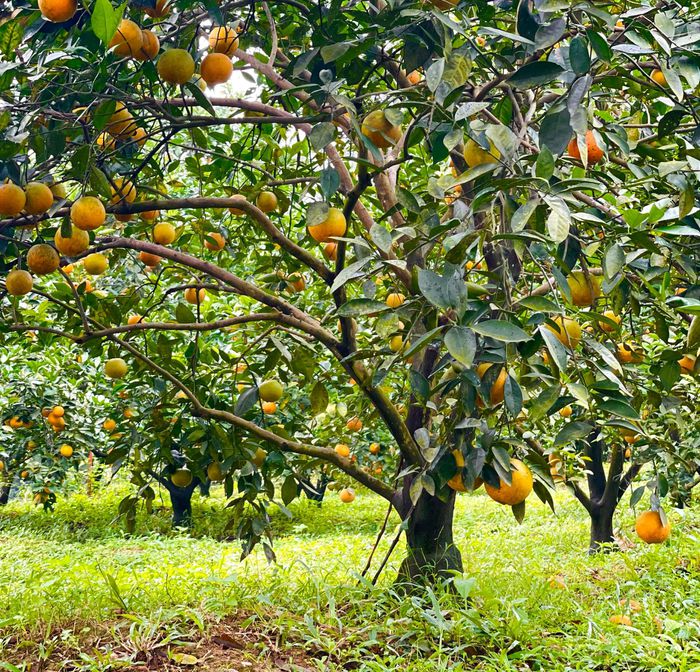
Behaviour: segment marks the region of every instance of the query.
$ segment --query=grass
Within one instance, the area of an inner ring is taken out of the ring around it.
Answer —
[[[510,670],[700,670],[700,515],[697,509],[670,513],[674,528],[670,542],[660,547],[631,543],[627,552],[594,557],[586,556],[588,530],[583,510],[564,492],[557,493],[557,515],[538,502],[529,504],[524,525],[517,525],[510,512],[481,494],[459,497],[454,533],[464,557],[465,574],[454,593],[440,587],[407,597],[395,593],[391,581],[401,557],[400,545],[376,588],[358,579],[386,509],[381,499],[362,493],[353,505],[342,505],[332,494],[320,508],[304,499],[294,503],[292,521],[276,510],[272,515],[278,564],[269,565],[258,551],[241,563],[238,542],[225,540],[227,519],[219,496],[196,500],[192,535],[170,533],[168,510],[138,517],[136,535],[126,536],[113,516],[123,492],[115,485],[91,499],[78,495],[59,501],[55,512],[47,515],[24,502],[11,503],[0,515],[0,660],[8,670],[57,669],[56,658],[70,670],[155,669],[194,669],[171,658],[191,651],[203,670],[233,670],[231,660],[255,660],[253,670],[268,670],[276,659],[295,660],[306,670],[476,670],[487,672]],[[643,610],[632,615],[632,627],[612,625],[608,617],[621,612],[619,599],[637,599]],[[617,522],[623,535],[634,541],[632,512],[622,509]],[[374,565],[384,554],[398,522],[394,518]],[[548,579],[559,577],[553,588]]]

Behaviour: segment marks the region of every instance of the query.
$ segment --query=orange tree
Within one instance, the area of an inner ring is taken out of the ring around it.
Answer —
[[[400,574],[417,579],[462,568],[451,536],[455,493],[484,483],[489,495],[521,516],[531,489],[548,501],[551,481],[544,454],[569,447],[596,465],[588,493],[575,489],[592,516],[592,547],[609,540],[610,493],[621,485],[620,435],[643,432],[641,412],[672,393],[681,374],[694,372],[698,326],[688,327],[699,306],[695,191],[698,70],[693,7],[678,3],[597,5],[419,2],[308,3],[303,0],[251,3],[140,2],[115,8],[108,1],[42,0],[38,6],[19,4],[0,28],[5,106],[2,114],[0,228],[7,299],[1,306],[5,330],[34,329],[105,355],[105,375],[116,379],[132,374],[170,401],[178,392],[197,418],[228,426],[229,460],[217,463],[239,485],[234,512],[276,496],[280,479],[251,479],[255,445],[272,446],[282,469],[290,458],[307,465],[326,463],[388,500],[402,518],[409,552]],[[290,431],[274,432],[262,404],[279,404],[291,388],[320,403],[340,395],[356,421],[342,431],[381,425],[391,438],[394,470],[379,473],[360,464],[348,443],[319,433],[311,412]],[[577,414],[544,448],[548,418],[573,403]],[[259,538],[264,520],[240,529],[242,536]],[[607,479],[601,464],[609,451],[612,463]]]
[[[53,344],[43,335],[28,332],[22,335],[20,342],[3,336],[3,351],[0,357],[0,465],[0,504],[6,504],[12,487],[31,490],[35,502],[50,510],[55,502],[57,492],[82,470],[86,471],[90,452],[103,450],[103,443],[95,437],[95,428],[111,401],[101,393],[106,391],[102,383],[101,370],[93,363],[83,360],[82,355],[61,343]]]

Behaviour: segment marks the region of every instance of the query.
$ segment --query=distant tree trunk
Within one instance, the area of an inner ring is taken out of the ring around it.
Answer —
[[[309,479],[300,479],[298,489],[300,493],[304,492],[309,500],[317,502],[320,504],[323,501],[328,484],[330,479],[324,471],[314,486],[313,482]]]
[[[623,476],[624,458],[624,449],[618,445],[612,447],[610,455],[610,465],[606,476],[604,466],[605,443],[596,429],[589,437],[583,451],[587,458],[588,478],[588,495],[575,483],[570,484],[576,497],[588,512],[590,520],[590,533],[589,554],[618,550],[613,530],[613,519],[618,504],[641,468],[641,464],[632,464]]]
[[[172,523],[173,527],[191,528],[192,524],[192,496],[194,488],[190,486],[183,488],[172,486],[168,488],[173,512]]]
[[[11,487],[11,483],[10,482],[0,484],[0,506],[4,506],[8,503]]]
[[[453,539],[453,517],[456,493],[451,491],[446,502],[424,491],[418,500],[414,509],[409,513],[406,533],[407,555],[398,571],[398,582],[408,581],[421,584],[431,583],[437,578],[447,578],[463,571],[461,554]]]

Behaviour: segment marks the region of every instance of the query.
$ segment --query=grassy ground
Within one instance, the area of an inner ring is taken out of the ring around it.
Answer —
[[[506,508],[499,507],[482,494],[460,497],[455,527],[466,570],[456,594],[439,589],[408,597],[395,594],[390,582],[401,557],[400,546],[376,589],[357,581],[385,512],[383,501],[362,493],[353,505],[341,505],[332,494],[321,508],[304,500],[292,506],[294,519],[275,514],[277,565],[268,565],[260,552],[241,562],[238,543],[225,540],[226,515],[217,496],[196,502],[197,525],[191,537],[168,533],[168,511],[138,518],[138,534],[127,538],[113,519],[121,494],[115,487],[89,499],[78,495],[59,502],[54,514],[46,514],[20,501],[0,512],[0,669],[15,670],[282,670],[453,671],[568,670],[700,670],[700,511],[671,512],[674,531],[669,544],[649,547],[634,543],[632,514],[624,509],[617,522],[630,542],[627,552],[589,558],[585,553],[588,531],[582,509],[564,491],[558,495],[556,516],[538,502],[529,504],[526,520],[520,527]],[[625,612],[617,602],[632,598],[641,604],[629,627],[611,625],[609,616]],[[397,524],[394,518],[378,555],[381,559]]]

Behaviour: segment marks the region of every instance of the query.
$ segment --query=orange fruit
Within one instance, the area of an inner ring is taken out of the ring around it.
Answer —
[[[65,239],[61,234],[61,228],[58,229],[54,237],[54,244],[57,249],[62,255],[71,257],[80,254],[89,248],[90,241],[88,232],[71,225],[71,235]],[[68,272],[68,266],[63,269]]]
[[[507,374],[505,367],[502,367],[497,379],[493,382],[489,392],[489,396],[491,405],[495,406],[501,403],[504,399],[505,394],[504,390]],[[494,364],[490,363],[482,363],[477,366],[477,374],[479,378],[483,378],[487,371]]]
[[[405,301],[405,296],[401,293],[392,293],[387,296],[386,305],[393,309],[395,309],[402,305]]]
[[[98,228],[105,222],[106,216],[106,212],[104,206],[100,200],[93,196],[83,196],[74,202],[70,209],[70,217],[73,224],[79,229],[83,231],[90,231]]]
[[[106,125],[105,129],[110,135],[121,138],[126,138],[135,132],[137,125],[131,113],[122,102],[117,101],[115,108]]]
[[[694,373],[696,364],[696,358],[691,355],[686,355],[679,360],[679,364],[681,368],[682,373],[691,375]]]
[[[588,157],[588,165],[594,165],[603,159],[604,153],[597,143],[593,132],[588,130],[585,137],[587,147]],[[581,156],[576,137],[574,137],[569,143],[567,149],[569,156],[578,160],[581,160]]]
[[[70,20],[75,14],[77,10],[77,0],[39,0],[38,5],[40,11],[44,19],[52,22],[61,23]]]
[[[335,452],[340,456],[346,458],[350,456],[350,447],[345,444],[339,443],[334,448]]]
[[[156,0],[154,7],[150,7],[144,8],[145,13],[149,16],[153,18],[162,18],[168,15],[171,11],[170,4],[170,0]]]
[[[590,275],[590,286],[583,271],[575,271],[570,274],[567,279],[567,283],[571,292],[573,305],[581,307],[591,306],[594,302],[601,295],[600,278]]]
[[[413,85],[416,85],[421,81],[422,77],[420,72],[416,70],[413,71],[409,73],[408,72],[407,78],[409,82]]]
[[[339,492],[339,497],[342,503],[352,503],[355,499],[356,496],[353,489],[349,488],[345,488]]]
[[[225,246],[226,240],[222,234],[218,232],[205,233],[206,238],[204,244],[207,249],[211,251],[221,251]]]
[[[501,480],[498,488],[495,488],[487,483],[485,483],[485,488],[488,495],[494,500],[502,504],[513,506],[519,504],[525,500],[531,492],[533,487],[533,478],[530,469],[521,461],[517,459],[511,459],[511,484],[509,485]]]
[[[665,76],[663,72],[659,69],[655,69],[651,72],[650,76],[653,81],[659,85],[663,87],[667,86],[667,81]]]
[[[140,215],[144,220],[148,221],[152,221],[158,218],[160,214],[160,210],[151,210],[145,211],[140,213]]]
[[[104,372],[107,377],[111,379],[120,379],[124,377],[128,370],[128,364],[121,358],[111,358],[106,361],[104,365]]]
[[[665,542],[669,536],[672,529],[668,520],[665,525],[662,523],[659,511],[654,511],[650,510],[642,513],[636,518],[635,529],[637,534],[641,540],[648,544],[657,544]]]
[[[351,418],[346,422],[346,428],[351,432],[358,432],[362,429],[363,425],[362,421],[359,417],[355,416]]]
[[[25,194],[26,198],[24,210],[28,214],[36,215],[46,213],[53,204],[53,194],[48,185],[40,182],[28,182],[25,187]]]
[[[171,244],[176,238],[176,231],[173,225],[166,222],[162,222],[155,225],[152,232],[152,237],[154,242],[160,245],[166,246]]]
[[[559,410],[559,415],[562,417],[567,418],[571,416],[573,411],[572,410],[572,406],[568,405]]]
[[[110,202],[114,204],[133,203],[136,198],[136,189],[132,182],[123,177],[115,177],[113,180],[113,185],[110,186],[111,192],[111,197]]]
[[[233,65],[231,60],[225,53],[210,53],[203,58],[200,68],[200,73],[202,78],[207,84],[210,87],[227,82],[233,74]]]
[[[262,409],[263,413],[268,414],[273,414],[276,412],[277,408],[277,404],[274,402],[263,402],[262,405]]]
[[[297,293],[303,291],[306,287],[306,282],[304,276],[300,274],[296,273],[289,276],[287,280],[289,286],[291,290]]]
[[[328,242],[323,249],[323,253],[326,258],[331,261],[337,260],[337,244],[333,242]]]
[[[264,213],[268,213],[277,209],[278,205],[278,201],[277,197],[273,192],[267,191],[261,191],[256,200],[256,206]]]
[[[5,286],[8,293],[13,296],[23,296],[29,293],[33,286],[33,279],[30,273],[25,270],[16,269],[9,272],[5,280]]]
[[[212,52],[228,56],[230,56],[237,50],[239,42],[237,31],[233,28],[222,26],[216,26],[209,32],[209,46]]]
[[[380,444],[378,443],[371,443],[369,447],[369,452],[375,455],[376,455],[380,452],[381,448]]]
[[[106,431],[110,432],[114,430],[115,429],[117,425],[116,421],[110,418],[107,418],[103,423],[103,427]]]
[[[210,481],[215,482],[219,482],[224,480],[224,473],[222,469],[221,464],[217,462],[211,462],[207,467],[207,476]]]
[[[361,133],[373,143],[378,149],[385,149],[394,145],[400,140],[403,132],[401,126],[394,126],[385,115],[384,110],[374,110],[364,117],[361,126]]]
[[[94,253],[85,257],[83,261],[83,265],[86,272],[91,275],[100,275],[106,271],[109,265],[107,257],[100,253]]]
[[[56,417],[64,417],[65,413],[65,410],[63,406],[57,405],[52,409],[51,413]]]
[[[499,150],[495,146],[489,139],[489,148],[485,149],[477,142],[470,137],[464,146],[463,154],[465,161],[470,168],[473,168],[484,164],[497,162],[501,155]]]
[[[174,471],[171,477],[171,482],[177,487],[183,488],[188,487],[192,483],[193,477],[192,473],[189,469],[185,468],[181,468]]]
[[[57,270],[60,264],[60,257],[54,248],[47,244],[38,244],[31,247],[27,255],[27,266],[35,275],[44,275],[49,274]]]
[[[123,57],[133,57],[141,51],[143,44],[143,35],[139,26],[133,21],[126,19],[122,19],[117,29],[108,46],[108,48],[112,49],[116,55]]]
[[[617,357],[620,362],[625,363],[641,363],[644,359],[644,352],[642,348],[634,343],[627,342],[617,344]]]
[[[329,208],[325,219],[321,222],[317,224],[308,226],[309,235],[316,241],[325,243],[329,242],[331,237],[342,237],[345,233],[347,229],[347,222],[342,210],[334,207]]]
[[[632,622],[629,616],[622,614],[615,614],[609,618],[609,622],[617,625],[632,626]]]
[[[185,290],[184,297],[187,302],[193,304],[201,304],[205,300],[207,292],[204,288],[197,289],[193,287],[190,287]]]
[[[139,260],[147,266],[147,267],[154,268],[159,264],[162,258],[159,256],[145,251],[141,251],[138,256]]]
[[[551,319],[555,326],[547,324],[545,326],[548,330],[552,332],[562,344],[574,350],[581,340],[581,327],[576,321],[568,317],[557,316]]]
[[[62,457],[67,458],[68,458],[72,457],[74,451],[72,447],[68,444],[64,444],[60,447],[59,451]]]
[[[20,213],[25,206],[26,200],[26,194],[20,187],[10,182],[8,182],[0,185],[0,215],[10,217],[14,217]]]
[[[133,314],[128,317],[127,324],[130,325],[134,325],[140,323],[142,320],[142,316],[137,314]]]
[[[134,55],[137,60],[145,61],[146,60],[153,60],[157,55],[160,49],[160,43],[158,38],[155,33],[150,30],[142,30],[142,45]]]
[[[618,329],[621,322],[622,318],[615,313],[614,311],[610,310],[606,310],[602,315],[615,323],[617,327],[602,321],[598,322],[599,328],[604,332],[609,334],[614,332]]]
[[[258,396],[264,401],[278,401],[283,396],[284,388],[280,381],[272,379],[262,382],[258,387]]]
[[[177,48],[173,48],[165,51],[160,57],[157,63],[157,71],[162,80],[171,84],[183,84],[190,80],[194,74],[195,66],[194,60],[188,51]]]

